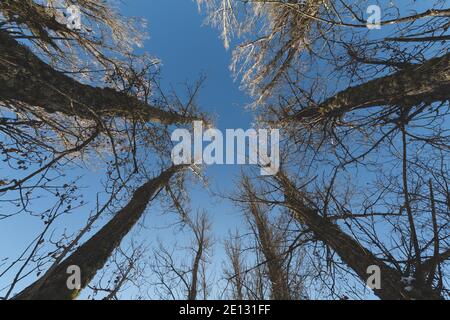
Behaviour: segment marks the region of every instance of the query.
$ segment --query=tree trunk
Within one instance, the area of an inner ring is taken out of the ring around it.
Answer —
[[[135,97],[114,90],[110,88],[101,88],[83,84],[56,70],[42,61],[27,48],[19,43],[5,32],[0,30],[0,101],[12,104],[16,101],[32,106],[41,108],[48,113],[60,112],[69,116],[77,116],[85,119],[96,120],[101,116],[132,118],[167,124],[192,122],[195,118],[161,110],[155,107],[146,104]]]
[[[58,265],[50,275],[42,282],[40,279],[13,298],[20,300],[68,300],[75,299],[80,293],[82,289],[86,287],[94,277],[97,271],[101,269],[115,249],[119,246],[122,240],[143,215],[147,206],[153,197],[162,187],[168,183],[172,176],[183,168],[183,166],[177,166],[169,169],[157,177],[150,180],[135,191],[132,198],[128,204],[115,215],[113,219],[109,222],[90,239],[71,254],[68,258]],[[81,271],[81,290],[73,290],[68,289],[67,284],[68,275],[67,270],[69,266],[78,266]]]
[[[294,212],[296,220],[305,225],[314,233],[317,238],[328,246],[338,254],[344,263],[346,263],[359,277],[365,284],[369,276],[367,272],[369,266],[378,266],[381,271],[381,288],[373,291],[379,298],[390,300],[418,299],[422,300],[441,299],[441,297],[433,291],[431,287],[426,286],[422,287],[416,287],[410,291],[405,290],[406,285],[401,281],[403,276],[400,272],[389,266],[379,259],[370,251],[340,229],[340,227],[320,215],[317,211],[305,205],[303,201],[304,197],[291,183],[284,174],[280,174],[279,179],[284,190],[286,203]]]
[[[304,109],[297,113],[292,120],[297,121],[306,121],[316,119],[339,117],[346,113],[356,109],[387,105],[400,105],[406,107],[417,105],[424,103],[429,104],[449,100],[450,96],[450,53],[440,57],[431,59],[420,65],[414,65],[391,75],[379,78],[354,87],[349,88],[328,99],[319,105]]]
[[[276,246],[277,244],[274,238],[266,216],[260,209],[257,204],[258,203],[253,202],[248,205],[250,205],[251,213],[254,219],[258,234],[259,241],[261,248],[260,248],[267,262],[268,274],[271,285],[272,300],[291,300],[288,285],[288,277],[283,266],[282,258]]]
[[[188,299],[189,301],[193,301],[197,299],[198,276],[199,273],[200,263],[203,253],[203,244],[199,242],[199,246],[196,253],[193,264],[192,274],[192,278],[191,283],[188,294]]]

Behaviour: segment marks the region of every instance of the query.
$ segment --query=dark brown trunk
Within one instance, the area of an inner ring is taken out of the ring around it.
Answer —
[[[272,299],[277,300],[290,300],[290,294],[288,286],[288,278],[284,269],[281,255],[276,247],[276,241],[274,241],[272,231],[269,226],[269,222],[263,212],[258,207],[256,203],[250,203],[251,211],[254,218],[258,233],[258,236],[262,252],[267,262],[268,274],[271,285],[271,289]]]
[[[81,83],[56,70],[42,61],[27,48],[19,43],[5,32],[0,30],[0,101],[14,105],[15,100],[34,107],[38,107],[49,113],[59,112],[71,116],[76,116],[86,119],[96,120],[105,116],[130,118],[167,124],[182,123],[188,123],[196,119],[175,113],[164,111],[149,105],[132,96],[107,88],[95,87]]]
[[[102,228],[91,238],[76,250],[65,260],[57,266],[51,274],[41,284],[39,280],[17,295],[14,299],[23,300],[68,300],[75,299],[94,277],[98,270],[102,268],[112,253],[120,244],[122,240],[143,215],[148,204],[161,188],[168,183],[172,176],[183,168],[180,166],[169,168],[157,177],[150,180],[135,191],[132,198],[128,204],[115,215],[113,219]],[[81,271],[81,290],[69,290],[66,283],[69,276],[67,270],[69,266],[78,266]]]
[[[418,299],[422,300],[437,299],[441,299],[441,297],[433,291],[431,287],[424,287],[420,288],[416,287],[411,291],[405,290],[406,285],[401,281],[403,276],[400,272],[389,266],[379,259],[370,251],[350,236],[343,232],[340,227],[320,215],[317,211],[306,206],[303,201],[304,198],[300,192],[295,189],[290,182],[284,175],[280,175],[280,180],[285,193],[285,200],[289,207],[294,211],[295,217],[300,222],[305,225],[314,233],[317,238],[337,253],[343,262],[347,264],[359,277],[365,284],[370,276],[367,272],[369,266],[378,266],[381,271],[381,289],[375,289],[374,292],[379,298],[390,300]]]
[[[307,108],[301,111],[294,117],[293,121],[306,121],[317,118],[324,118],[339,117],[346,113],[356,109],[388,105],[400,105],[406,107],[417,105],[423,103],[432,104],[430,103],[449,100],[450,96],[450,53],[443,56],[432,59],[420,65],[416,65],[406,68],[391,75],[379,78],[354,87],[349,88],[328,99],[319,105],[314,107]]]

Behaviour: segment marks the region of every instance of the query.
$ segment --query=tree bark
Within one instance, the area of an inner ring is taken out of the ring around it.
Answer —
[[[267,262],[268,274],[271,285],[271,294],[273,300],[291,300],[288,284],[288,277],[283,266],[282,258],[279,251],[276,247],[276,242],[273,238],[273,234],[268,222],[267,218],[254,201],[248,205],[250,205],[251,213],[254,219],[258,234],[259,242],[261,247],[260,248]]]
[[[295,217],[299,222],[305,225],[314,233],[318,240],[322,241],[339,255],[342,261],[348,265],[359,277],[363,283],[367,282],[369,275],[367,272],[369,266],[378,266],[381,271],[381,289],[374,289],[374,293],[381,299],[392,300],[408,300],[417,299],[422,300],[441,299],[441,296],[435,292],[432,288],[427,286],[419,287],[414,287],[412,291],[405,290],[406,285],[401,281],[403,276],[400,272],[389,266],[384,262],[378,258],[368,249],[363,246],[357,241],[347,234],[338,226],[320,215],[317,210],[311,208],[303,203],[304,196],[295,188],[284,174],[279,174],[279,180],[283,188],[287,205],[294,211]]]
[[[56,70],[41,60],[26,47],[19,43],[5,32],[0,30],[0,102],[14,104],[15,100],[31,106],[39,107],[49,113],[59,112],[69,116],[76,116],[86,119],[98,120],[102,116],[132,118],[152,122],[159,122],[164,124],[187,123],[192,122],[196,118],[165,111],[146,104],[135,97],[117,91],[110,88],[101,88],[83,84]]]
[[[13,298],[19,300],[71,300],[76,298],[80,293],[82,289],[86,287],[94,277],[98,270],[102,268],[114,250],[119,246],[122,240],[143,215],[147,206],[153,197],[162,187],[168,183],[172,176],[185,166],[175,166],[160,174],[158,177],[150,180],[135,191],[132,198],[128,204],[115,215],[113,219],[102,228],[91,238],[76,250],[65,260],[58,265],[51,274],[42,281],[40,279]],[[68,289],[67,284],[68,275],[67,270],[69,266],[78,266],[81,271],[81,290],[73,290]]]
[[[411,66],[388,76],[382,77],[342,91],[318,105],[299,111],[292,120],[301,122],[311,120],[333,118],[339,117],[353,110],[371,107],[387,105],[400,105],[406,107],[417,105],[423,103],[430,104],[436,102],[446,101],[450,99],[450,53],[440,57],[431,59],[420,65]]]
[[[203,255],[203,244],[199,242],[199,246],[197,249],[193,264],[192,274],[192,278],[191,283],[188,294],[188,299],[189,301],[193,301],[197,299],[198,273],[199,275],[200,262]]]

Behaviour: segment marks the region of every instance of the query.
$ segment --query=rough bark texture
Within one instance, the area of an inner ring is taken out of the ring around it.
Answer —
[[[431,287],[425,286],[420,288],[416,287],[411,291],[405,290],[405,284],[401,281],[403,276],[400,272],[389,266],[378,258],[369,250],[363,246],[353,238],[341,230],[340,227],[323,217],[315,210],[310,208],[304,204],[302,195],[291,185],[287,178],[283,176],[281,180],[285,193],[285,201],[294,212],[295,218],[305,225],[314,233],[317,238],[328,246],[338,254],[343,262],[347,264],[360,278],[365,283],[370,275],[366,273],[369,266],[376,266],[380,267],[381,273],[381,289],[375,289],[374,292],[380,299],[393,300],[400,300],[421,299],[419,300],[441,299],[441,297],[433,291]]]
[[[98,270],[102,268],[112,253],[120,244],[122,240],[143,215],[148,204],[152,198],[164,185],[168,183],[172,176],[182,168],[180,165],[169,169],[154,179],[150,180],[135,191],[132,198],[128,204],[116,214],[112,220],[81,246],[65,260],[45,279],[44,283],[36,282],[17,295],[14,299],[21,300],[71,300],[76,298],[80,293],[82,289],[86,287],[94,277]],[[80,267],[81,271],[81,290],[68,290],[67,281],[69,276],[67,273],[67,268],[74,265]]]
[[[390,105],[400,105],[405,107],[417,105],[423,103],[431,104],[435,102],[445,101],[450,99],[450,53],[443,56],[432,59],[420,65],[412,66],[388,76],[379,78],[354,87],[349,88],[324,101],[320,105],[302,110],[295,115],[294,120],[299,121],[307,121],[308,119],[338,117],[350,111],[357,109],[377,106]]]
[[[164,111],[146,104],[134,97],[108,88],[95,87],[83,84],[56,70],[39,59],[27,48],[19,43],[5,32],[0,30],[0,102],[11,102],[18,101],[33,106],[39,107],[50,113],[59,112],[71,116],[76,116],[87,119],[97,119],[102,116],[134,118],[146,121],[159,122],[166,124],[187,123],[196,119],[175,113]]]

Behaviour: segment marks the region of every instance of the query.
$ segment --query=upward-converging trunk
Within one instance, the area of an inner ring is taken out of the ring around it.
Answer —
[[[294,212],[295,218],[308,227],[315,235],[320,240],[337,253],[344,263],[346,263],[358,276],[365,283],[370,275],[367,272],[369,266],[378,266],[381,271],[381,288],[373,290],[375,294],[382,299],[394,300],[415,299],[425,300],[430,299],[442,299],[439,295],[432,290],[431,286],[415,287],[411,290],[406,290],[405,285],[402,281],[402,274],[379,259],[368,249],[363,246],[353,238],[345,233],[341,228],[329,220],[321,216],[317,211],[304,204],[302,194],[293,186],[284,174],[280,174],[280,179],[285,195],[285,200],[287,204]]]
[[[0,102],[7,103],[14,105],[15,101],[39,108],[48,113],[59,112],[69,116],[77,116],[81,118],[95,120],[102,116],[131,118],[167,124],[188,123],[196,119],[176,113],[164,111],[146,104],[135,97],[107,88],[95,87],[81,83],[56,70],[42,61],[27,48],[19,43],[5,32],[0,30]]]
[[[188,301],[192,301],[197,299],[197,293],[198,281],[200,266],[201,259],[203,255],[203,246],[200,242],[194,258],[194,259],[192,271],[192,278],[188,294]]]
[[[283,258],[279,251],[267,218],[263,212],[262,213],[257,204],[253,202],[250,205],[251,212],[257,229],[259,241],[263,255],[267,262],[268,274],[271,285],[271,292],[273,300],[290,300],[290,294],[288,284],[288,278],[286,274],[285,269],[283,266]]]
[[[431,59],[419,65],[414,65],[397,72],[391,75],[372,80],[357,86],[349,88],[324,101],[317,106],[313,106],[305,109],[297,113],[291,121],[308,121],[316,119],[324,119],[328,118],[339,117],[352,110],[371,107],[389,105],[400,105],[406,107],[417,105],[424,103],[430,104],[436,102],[446,101],[450,99],[450,53],[440,57]]]
[[[151,200],[163,186],[167,184],[173,175],[182,170],[183,166],[175,166],[165,171],[155,178],[150,180],[135,191],[132,198],[128,204],[115,215],[113,219],[109,222],[91,238],[81,246],[44,278],[37,281],[16,296],[15,299],[26,300],[33,300],[37,299],[50,300],[66,300],[75,299],[94,277],[97,271],[101,269],[115,249],[119,246],[122,240],[142,216],[147,206]],[[76,266],[80,268],[81,272],[81,289],[68,289],[67,282],[68,276],[67,271],[70,266]]]
[[[287,270],[284,265],[285,255],[280,251],[281,243],[277,237],[273,227],[270,223],[267,213],[268,208],[259,202],[252,186],[248,179],[244,178],[242,185],[245,191],[246,205],[246,212],[255,230],[253,231],[258,241],[258,249],[264,257],[267,268],[269,281],[271,286],[271,298],[275,300],[291,300],[291,293],[289,289],[288,276]]]

